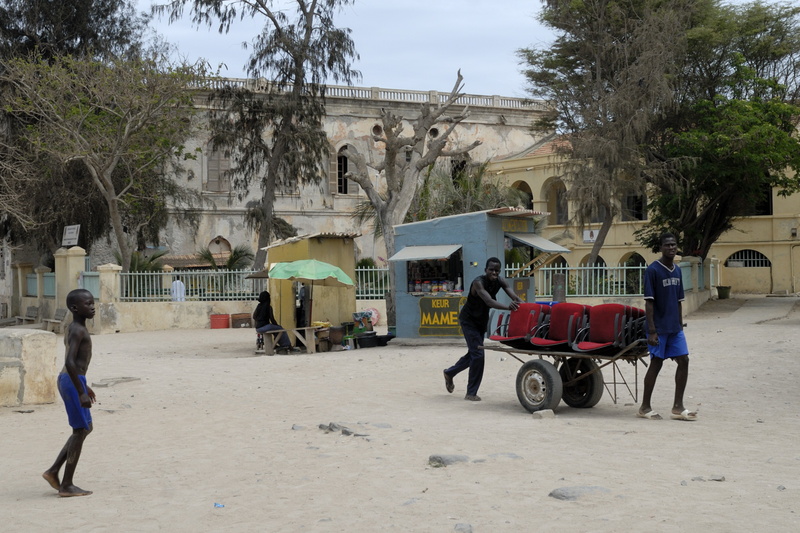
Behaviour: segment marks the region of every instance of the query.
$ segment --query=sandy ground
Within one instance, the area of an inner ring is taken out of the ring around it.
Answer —
[[[96,493],[84,498],[61,498],[40,478],[70,433],[61,404],[0,409],[2,439],[0,502],[2,531],[288,531],[516,532],[521,531],[800,531],[800,358],[800,312],[794,312],[798,298],[759,298],[712,301],[688,318],[687,334],[692,355],[686,405],[700,410],[699,422],[651,421],[636,418],[634,401],[623,388],[616,405],[608,394],[593,409],[573,409],[561,404],[554,419],[538,419],[521,409],[513,385],[520,363],[503,353],[488,351],[481,403],[463,401],[466,374],[456,377],[456,393],[447,395],[440,372],[464,352],[463,343],[411,344],[395,338],[387,347],[309,355],[253,356],[253,330],[199,330],[94,336],[94,358],[89,374],[99,401],[94,407],[95,431],[88,437],[74,482]],[[654,396],[654,408],[666,414],[672,403],[674,365],[665,365]],[[465,455],[466,461],[437,469],[429,464],[429,456],[438,454]],[[553,490],[567,488],[579,493],[577,500],[565,501],[549,496]],[[319,429],[333,422],[353,430],[354,436]],[[632,379],[632,366],[622,369]]]

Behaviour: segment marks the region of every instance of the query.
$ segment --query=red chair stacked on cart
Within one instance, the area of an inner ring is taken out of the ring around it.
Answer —
[[[551,306],[549,312],[549,322],[538,329],[530,339],[530,343],[535,348],[551,350],[569,350],[579,331],[586,326],[590,306],[574,303],[562,302]]]
[[[644,310],[627,305],[610,303],[592,306],[588,314],[589,318],[586,327],[579,332],[571,347],[575,352],[590,353],[599,353],[616,351],[644,337],[643,326],[645,319]]]
[[[489,337],[490,340],[494,340],[518,349],[526,349],[530,347],[528,339],[547,323],[550,306],[536,303],[521,303],[516,311],[500,311],[491,321],[494,325]]]
[[[572,349],[577,352],[599,352],[617,348],[625,344],[625,331],[629,306],[611,303],[593,306],[590,310],[587,326],[580,331],[572,345]]]

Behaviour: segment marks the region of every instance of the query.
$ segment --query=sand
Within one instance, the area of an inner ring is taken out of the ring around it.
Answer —
[[[521,363],[501,352],[488,352],[480,403],[463,401],[466,374],[456,377],[456,392],[447,395],[440,371],[465,352],[463,342],[409,343],[397,338],[386,347],[310,355],[254,356],[252,329],[202,330],[100,335],[94,337],[94,357],[88,376],[99,399],[93,408],[96,429],[87,439],[74,482],[94,495],[60,499],[41,477],[70,433],[61,404],[0,408],[3,453],[0,457],[2,530],[12,532],[91,531],[463,531],[484,532],[551,531],[800,531],[800,358],[800,313],[793,312],[798,298],[755,298],[712,301],[688,317],[687,335],[692,353],[686,406],[699,409],[698,422],[637,419],[634,401],[623,388],[616,404],[608,394],[592,409],[573,409],[561,404],[552,419],[537,419],[519,406],[514,382]],[[653,398],[653,408],[667,414],[672,402],[674,365],[665,365]],[[428,461],[432,455],[460,456],[463,461],[436,469]],[[572,501],[553,498],[553,490],[575,496]],[[633,367],[622,368],[631,380]]]

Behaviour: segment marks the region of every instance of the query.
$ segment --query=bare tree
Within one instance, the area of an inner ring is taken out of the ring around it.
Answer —
[[[138,228],[126,226],[132,221],[147,225],[148,213],[155,214],[176,188],[165,167],[179,165],[179,158],[191,155],[183,153],[183,145],[193,132],[193,92],[187,89],[197,80],[197,68],[188,64],[172,68],[163,56],[133,61],[118,60],[108,63],[59,56],[48,61],[37,58],[0,61],[0,81],[9,87],[0,97],[3,108],[12,115],[30,119],[30,125],[21,130],[15,142],[39,157],[48,158],[62,165],[80,164],[84,166],[92,183],[105,201],[122,260],[122,266],[127,272]],[[26,155],[5,168],[17,179],[36,179],[36,168],[27,163]],[[7,156],[24,155],[7,144],[2,148]],[[20,169],[28,174],[14,174]]]
[[[359,184],[374,207],[377,224],[381,230],[389,257],[395,253],[395,239],[392,227],[403,222],[418,190],[424,180],[424,171],[442,157],[456,157],[466,154],[481,144],[477,140],[466,146],[458,147],[450,145],[449,138],[458,124],[469,116],[469,111],[466,107],[459,113],[452,115],[447,114],[462,95],[463,78],[459,70],[453,89],[443,102],[422,104],[419,116],[408,120],[412,130],[406,135],[403,117],[385,109],[381,113],[383,127],[381,134],[373,134],[373,140],[384,145],[385,150],[383,160],[373,164],[364,155],[346,149],[344,155],[354,163],[354,171],[348,166],[347,178],[353,180]],[[395,315],[394,299],[390,291],[387,301],[387,312],[390,323],[394,323]],[[377,174],[382,174],[385,181],[385,188],[379,190],[376,185]],[[442,131],[435,137],[431,137],[430,132],[436,126],[442,126]],[[390,268],[390,286],[395,286],[394,271]]]

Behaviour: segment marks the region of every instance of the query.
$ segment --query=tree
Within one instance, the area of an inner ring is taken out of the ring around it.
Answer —
[[[20,123],[29,123],[12,142],[0,143],[4,155],[12,157],[28,152],[64,166],[79,164],[84,167],[94,188],[104,200],[125,270],[129,270],[131,253],[140,230],[151,217],[164,214],[169,197],[179,200],[184,197],[168,171],[180,168],[180,158],[192,156],[183,152],[183,143],[193,132],[193,93],[189,89],[204,72],[201,67],[189,65],[171,66],[162,55],[128,61],[120,59],[105,63],[58,56],[47,62],[41,57],[0,61],[0,81],[10,87],[0,97],[3,108]],[[17,175],[17,179],[40,180],[39,169],[30,165],[30,158],[18,157],[10,167]],[[137,227],[128,227],[130,222],[137,222]]]
[[[247,245],[239,244],[231,251],[226,259],[224,266],[224,270],[244,270],[250,266],[254,257],[252,250]],[[196,254],[197,258],[208,263],[211,269],[215,270],[219,269],[215,255],[208,247],[204,247]]]
[[[438,162],[427,173],[406,218],[408,222],[479,211],[501,207],[515,207],[524,205],[527,199],[525,193],[501,183],[498,178],[492,178],[487,171],[488,162],[454,171]]]
[[[690,27],[694,16],[708,0],[582,0],[546,0],[539,19],[559,34],[551,47],[543,50],[525,49],[518,51],[526,69],[530,95],[553,102],[553,113],[535,126],[539,128],[564,134],[567,141],[559,144],[566,157],[564,181],[570,183],[569,198],[576,207],[575,220],[579,227],[598,219],[602,223],[590,255],[590,264],[594,264],[615,216],[619,213],[618,199],[630,195],[643,195],[647,181],[658,178],[666,162],[647,156],[642,147],[658,117],[670,107],[675,91],[671,82],[678,72],[686,46],[686,29]]]
[[[463,79],[459,70],[453,89],[443,102],[423,104],[417,117],[408,121],[411,127],[409,134],[405,134],[405,118],[385,109],[381,111],[382,129],[381,134],[373,134],[372,139],[384,146],[384,159],[373,166],[369,165],[364,155],[346,149],[344,155],[354,163],[352,171],[348,165],[347,179],[356,181],[366,194],[375,211],[375,215],[389,256],[395,254],[395,244],[393,226],[403,222],[418,190],[424,181],[425,171],[441,157],[456,157],[463,156],[482,143],[477,140],[466,146],[459,147],[450,145],[449,138],[457,126],[470,115],[467,107],[453,116],[447,115],[462,95]],[[390,323],[394,322],[396,312],[391,291],[387,300],[387,313]],[[371,176],[377,173],[382,175],[385,188],[378,189]],[[395,287],[394,271],[390,268],[390,284]],[[438,135],[432,137],[431,132],[438,125]]]
[[[109,58],[122,55],[127,57],[141,49],[141,38],[148,21],[148,16],[136,14],[131,0],[75,0],[63,1],[41,0],[0,0],[0,57],[7,58],[25,56],[36,53],[46,60],[62,55],[78,57]]]
[[[330,147],[323,129],[325,84],[331,81],[349,84],[361,75],[350,67],[350,62],[358,57],[348,29],[335,28],[332,15],[353,0],[294,0],[294,19],[276,7],[285,7],[272,0],[174,0],[167,5],[154,8],[157,14],[168,13],[171,22],[179,19],[188,4],[193,24],[210,26],[217,23],[220,33],[227,33],[237,18],[264,18],[264,29],[250,44],[252,50],[246,66],[247,74],[258,88],[227,86],[212,92],[211,99],[217,109],[211,116],[212,139],[216,147],[226,150],[232,157],[231,177],[235,188],[242,197],[256,181],[260,184],[262,195],[259,203],[249,207],[248,219],[258,230],[258,246],[254,268],[263,268],[271,234],[276,190],[296,189],[298,183],[319,182],[323,175],[323,161],[327,158]]]
[[[81,225],[80,244],[89,251],[94,241],[108,233],[108,211],[103,197],[93,185],[84,165],[63,163],[38,153],[19,157],[30,149],[20,144],[12,149],[17,152],[12,159],[0,154],[0,196],[7,211],[0,218],[0,235],[16,243],[26,243],[49,255],[57,249],[65,225],[77,224]],[[63,3],[50,0],[0,0],[0,59],[25,58],[36,55],[49,63],[58,55],[68,55],[74,58],[101,60],[116,57],[134,57],[142,51],[142,38],[149,18],[136,13],[131,0],[71,0]],[[32,117],[14,117],[2,112],[2,131],[6,148],[15,145],[18,131],[31,126]],[[25,174],[10,171],[10,166],[17,166],[28,157],[32,159],[26,163],[38,170],[34,179],[25,179],[22,184],[14,182],[15,178]],[[151,224],[143,228],[142,235],[158,233],[157,223],[165,220],[164,216],[154,218],[148,213]]]
[[[800,190],[800,145],[796,133],[800,108],[797,104],[800,93],[800,8],[783,5],[769,6],[756,2],[743,7],[722,7],[710,14],[702,27],[691,36],[688,60],[683,70],[679,106],[663,120],[662,133],[651,146],[652,152],[682,163],[670,173],[671,180],[654,187],[650,222],[636,235],[644,245],[654,246],[661,232],[670,231],[676,234],[683,253],[705,258],[714,242],[731,227],[735,216],[759,214],[758,205],[769,205],[773,187],[782,196]]]

